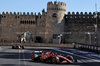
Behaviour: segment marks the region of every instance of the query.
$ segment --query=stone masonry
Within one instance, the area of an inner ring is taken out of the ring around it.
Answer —
[[[48,2],[47,5],[47,13],[43,8],[42,13],[42,15],[39,11],[38,16],[36,13],[30,12],[32,13],[26,12],[28,13],[22,12],[24,13],[20,12],[16,13],[15,11],[14,13],[10,12],[11,13],[6,12],[0,13],[0,40],[3,41],[1,40],[9,42],[15,41],[15,42],[17,41],[17,37],[18,35],[21,36],[24,32],[28,31],[32,34],[34,43],[36,39],[36,37],[41,37],[41,42],[52,43],[53,41],[54,34],[55,35],[62,35],[61,40],[64,43],[77,43],[94,44],[98,44],[99,46],[100,40],[99,42],[100,36],[100,22],[99,24],[100,20],[100,12],[97,13],[98,17],[96,18],[94,18],[95,12],[94,13],[88,12],[90,13],[84,12],[86,13],[80,12],[82,13],[76,12],[77,13],[71,12],[73,13],[68,12],[66,15],[66,3],[60,2],[56,2],[57,1],[53,2]],[[97,24],[97,28],[93,25]]]

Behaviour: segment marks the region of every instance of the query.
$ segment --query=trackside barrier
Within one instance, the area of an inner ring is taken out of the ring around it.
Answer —
[[[100,46],[91,45],[85,44],[78,44],[78,48],[81,49],[90,51],[99,52],[100,52]]]
[[[64,48],[62,47],[67,48],[74,48],[74,45],[72,44],[52,44],[40,43],[0,43],[0,46],[11,46],[15,44],[19,44],[24,46],[28,46],[39,47],[61,47]],[[78,46],[79,45],[75,45],[76,49]]]

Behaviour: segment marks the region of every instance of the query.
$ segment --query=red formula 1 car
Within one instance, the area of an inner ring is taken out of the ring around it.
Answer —
[[[78,61],[76,60],[74,60],[72,56],[69,56],[69,55],[65,57],[61,55],[56,54],[58,53],[46,52],[39,51],[35,51],[33,52],[31,57],[32,61],[42,61],[46,62],[59,63],[73,63]]]

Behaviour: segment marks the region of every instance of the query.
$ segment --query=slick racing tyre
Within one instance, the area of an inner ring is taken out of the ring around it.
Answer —
[[[33,61],[35,61],[35,56],[33,54],[31,57],[32,62]]]
[[[23,50],[24,48],[24,46],[20,46],[22,47]]]
[[[73,62],[74,62],[74,61],[73,57],[68,55],[68,56],[65,57]]]
[[[53,64],[57,63],[57,61],[56,57],[52,57],[51,61],[53,62],[51,63],[55,63]]]
[[[12,46],[12,49],[14,49],[14,46]]]
[[[37,54],[33,54],[31,57],[32,61],[39,61],[40,59],[38,55]]]

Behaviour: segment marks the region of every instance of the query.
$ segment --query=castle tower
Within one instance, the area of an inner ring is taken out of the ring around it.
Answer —
[[[46,33],[45,38],[46,42],[50,42],[48,43],[52,42],[51,43],[53,42],[53,38],[57,38],[57,36],[61,35],[64,31],[64,24],[65,20],[64,22],[64,17],[66,10],[66,4],[62,2],[57,2],[56,0],[53,4],[53,2],[48,2],[47,5],[47,11],[46,24],[46,30],[45,28],[46,32],[45,30]]]

